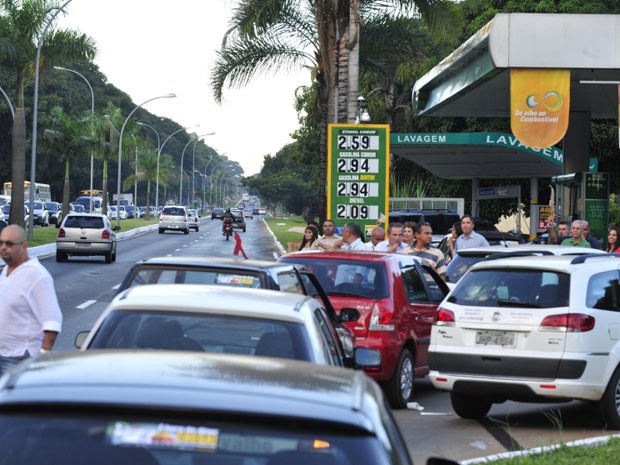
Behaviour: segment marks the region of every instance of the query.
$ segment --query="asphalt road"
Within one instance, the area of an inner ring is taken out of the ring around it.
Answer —
[[[481,421],[463,420],[452,411],[448,393],[434,389],[427,379],[416,380],[414,399],[420,409],[393,411],[415,463],[421,465],[431,456],[439,456],[461,461],[509,451],[544,446],[607,434],[597,419],[592,405],[580,402],[564,404],[519,404],[510,402],[493,407],[488,418]],[[202,220],[199,233],[193,231],[188,235],[172,232],[159,235],[156,230],[141,233],[137,236],[119,241],[116,263],[105,264],[102,257],[76,258],[64,263],[56,263],[53,256],[39,258],[54,277],[57,291],[64,316],[63,330],[54,350],[76,350],[73,342],[77,331],[88,331],[98,316],[115,294],[122,279],[132,265],[142,259],[157,256],[186,256],[193,255],[227,257],[233,255],[235,240],[225,241],[221,233],[221,220],[212,221],[209,217]],[[249,221],[245,233],[239,232],[244,249],[250,258],[272,260],[278,251],[271,233],[263,222],[257,218]]]

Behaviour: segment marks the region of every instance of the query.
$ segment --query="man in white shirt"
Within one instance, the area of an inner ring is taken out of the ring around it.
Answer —
[[[61,329],[63,316],[58,301],[51,275],[37,260],[28,258],[26,237],[24,229],[17,225],[9,225],[0,232],[0,256],[6,264],[0,273],[0,336],[0,375],[24,359],[34,356],[41,352],[50,352]]]
[[[365,251],[369,249],[367,249],[365,243],[361,240],[362,235],[361,228],[357,223],[353,222],[347,222],[344,226],[342,230],[342,244],[341,249],[344,250],[354,250],[352,251],[361,250]]]
[[[341,243],[342,236],[335,234],[335,226],[334,222],[330,219],[326,219],[323,223],[323,235],[321,236],[313,243],[312,248],[328,250],[336,250]]]
[[[376,226],[371,233],[370,239],[365,245],[367,250],[374,251],[376,246],[385,239],[385,232],[384,228],[380,226]]]
[[[455,246],[455,251],[457,251],[469,248],[489,246],[488,241],[481,235],[474,231],[474,221],[471,215],[466,214],[462,216],[461,223],[462,234],[456,239]]]
[[[407,247],[402,243],[403,231],[403,224],[396,222],[389,224],[388,231],[388,239],[385,240],[376,245],[374,250],[378,252],[384,252],[393,253],[400,252]]]

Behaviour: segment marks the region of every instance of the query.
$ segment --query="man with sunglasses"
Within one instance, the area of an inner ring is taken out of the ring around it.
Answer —
[[[29,259],[25,232],[23,228],[17,225],[9,225],[0,232],[0,257],[6,264],[0,273],[0,375],[22,360],[51,350],[61,327],[63,318],[54,287],[53,278],[37,259]]]

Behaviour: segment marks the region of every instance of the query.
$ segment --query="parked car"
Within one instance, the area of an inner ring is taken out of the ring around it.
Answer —
[[[216,207],[212,209],[211,214],[211,218],[212,220],[217,219],[223,219],[223,216],[225,212],[224,208]]]
[[[213,354],[154,351],[88,351],[45,354],[26,361],[0,384],[0,448],[7,463],[82,465],[134,464],[139,465],[191,464],[321,465],[412,465],[405,442],[378,386],[361,372],[325,366],[309,367],[305,362]],[[432,459],[435,465],[455,463],[440,459]]]
[[[110,220],[106,215],[100,214],[82,214],[74,213],[66,216],[59,228],[56,240],[56,261],[61,262],[66,261],[69,256],[96,256],[101,255],[105,257],[105,263],[111,263],[116,260],[117,244],[116,227],[112,227]]]
[[[520,244],[518,245],[508,246],[498,245],[486,247],[478,247],[460,250],[456,252],[453,258],[447,266],[446,279],[447,283],[456,283],[474,264],[486,259],[491,256],[499,255],[503,256],[528,254],[532,255],[536,254],[541,255],[579,255],[591,253],[606,253],[600,250],[583,247],[549,245],[537,244]]]
[[[420,222],[428,222],[431,226],[433,234],[432,243],[436,245],[441,241],[443,237],[447,234],[454,223],[460,221],[458,212],[450,210],[424,210],[412,208],[403,208],[389,211],[389,221],[402,223],[409,222],[416,224]]]
[[[108,217],[112,220],[116,220],[117,218],[117,206],[115,205],[109,205],[108,208]],[[120,206],[120,219],[127,219],[127,214],[124,206]]]
[[[132,205],[126,205],[124,207],[126,211],[128,219],[139,218],[138,208],[136,206]]]
[[[303,360],[320,365],[344,366],[344,356],[336,331],[325,311],[316,300],[308,296],[261,289],[236,288],[232,289],[221,286],[169,284],[133,287],[116,296],[99,318],[89,333],[81,333],[75,342],[82,350],[135,348],[142,349],[179,350],[265,356]],[[380,353],[366,349],[358,349],[362,353],[358,364],[380,366]]]
[[[360,314],[360,319],[345,322],[356,336],[356,346],[377,349],[381,352],[382,364],[380,370],[367,370],[367,374],[382,384],[393,408],[404,408],[412,397],[414,376],[425,376],[429,371],[427,355],[431,327],[435,320],[437,307],[448,292],[447,286],[426,261],[408,255],[342,251],[302,251],[288,254],[280,258],[279,262],[300,264],[312,269],[337,312],[345,308],[356,308]]]
[[[50,224],[56,225],[62,223],[62,206],[60,203],[51,201],[46,203],[45,201],[48,212],[49,220]]]
[[[337,332],[345,355],[345,366],[353,367],[353,348],[355,339],[351,330],[342,321],[353,321],[359,319],[359,312],[354,308],[342,309],[338,315],[316,276],[306,267],[292,264],[257,260],[242,260],[208,257],[159,257],[140,261],[133,265],[119,286],[117,294],[133,286],[156,284],[202,284],[269,289],[302,294],[311,296],[321,303]]]
[[[242,210],[235,208],[231,208],[230,210],[231,212],[234,217],[233,224],[232,222],[233,229],[239,229],[243,231],[244,232],[246,232],[246,227],[247,227],[244,215]]]
[[[39,200],[35,200],[33,206],[33,208],[29,208],[33,215],[33,225],[39,225],[45,227],[49,226],[50,222],[49,213],[45,202]],[[30,207],[29,202],[26,202],[26,205]]]
[[[166,230],[181,231],[185,234],[189,234],[189,223],[187,211],[184,206],[164,206],[161,212],[159,220],[159,234],[163,234]]]
[[[194,229],[197,233],[199,230],[199,226],[200,218],[196,209],[189,209],[187,210],[188,214],[188,218],[189,228]]]
[[[485,416],[494,404],[510,400],[526,402],[545,402],[583,400],[595,403],[608,429],[620,429],[620,364],[616,355],[620,349],[620,278],[618,256],[607,254],[588,254],[579,256],[514,257],[480,262],[473,266],[442,303],[432,332],[429,356],[431,367],[430,379],[435,387],[450,391],[453,408],[462,418],[480,418]]]

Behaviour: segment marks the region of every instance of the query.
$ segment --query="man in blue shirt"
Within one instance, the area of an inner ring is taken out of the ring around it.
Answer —
[[[461,225],[462,233],[456,240],[455,247],[455,251],[469,248],[489,246],[488,241],[481,235],[475,232],[474,229],[475,224],[472,216],[466,213],[461,219]]]

